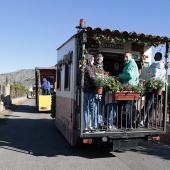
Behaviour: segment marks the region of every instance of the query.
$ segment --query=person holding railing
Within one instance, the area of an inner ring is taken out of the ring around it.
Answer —
[[[138,67],[134,59],[132,59],[132,53],[128,52],[125,52],[124,55],[124,63],[125,61],[123,71],[120,75],[119,73],[119,79],[122,84],[130,84],[136,86],[138,85],[139,81],[139,74]],[[132,107],[132,101],[128,100],[130,101],[123,101],[126,106],[127,114],[126,112],[127,116],[127,126],[128,128],[132,128],[132,117],[130,109],[127,109]]]

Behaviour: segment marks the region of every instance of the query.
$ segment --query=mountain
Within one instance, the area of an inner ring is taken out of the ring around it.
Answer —
[[[30,86],[32,87],[35,83],[35,70],[33,69],[22,69],[20,70],[8,73],[2,74],[0,74],[0,84],[2,84],[6,82],[7,80],[10,83],[16,82],[14,83],[21,84],[26,86]]]

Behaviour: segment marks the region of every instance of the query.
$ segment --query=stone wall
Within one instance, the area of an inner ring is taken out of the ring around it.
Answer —
[[[4,104],[2,103],[4,102],[0,102],[0,112],[4,110],[5,108]]]
[[[5,86],[4,90],[3,92],[1,87],[0,94],[0,112],[2,112],[5,108],[5,106],[8,106],[12,104],[15,104],[26,99],[27,97],[26,93],[25,96],[15,98],[11,98],[10,95],[10,86],[9,84]]]

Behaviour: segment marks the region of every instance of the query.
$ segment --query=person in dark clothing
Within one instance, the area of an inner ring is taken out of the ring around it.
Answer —
[[[121,72],[120,68],[120,64],[116,61],[114,62],[113,63],[113,67],[111,68],[113,68],[110,72],[110,76],[119,77],[119,75]]]
[[[110,95],[107,91],[105,94],[105,99],[106,97],[105,102],[107,107],[109,107],[108,118],[108,126],[109,130],[116,129],[116,125],[117,121],[116,123],[117,115],[117,102],[113,100],[111,92]],[[116,61],[114,61],[113,64],[112,70],[110,70],[110,76],[113,76],[115,79],[118,78],[120,73],[121,73],[120,68],[120,66],[118,62]]]
[[[93,65],[94,61],[94,57],[92,55],[88,55],[87,58],[87,65],[84,69],[84,126],[85,130],[92,129],[97,129],[97,122],[96,111],[95,96],[95,91],[96,89],[94,81],[95,76],[94,75]],[[91,113],[92,122],[92,126],[90,126],[90,115]],[[90,112],[87,111],[89,110]]]
[[[107,67],[103,65],[103,60],[104,58],[102,53],[99,52],[95,54],[94,61],[94,66],[93,67],[95,76],[102,75],[103,75],[107,72],[108,74],[108,68]]]

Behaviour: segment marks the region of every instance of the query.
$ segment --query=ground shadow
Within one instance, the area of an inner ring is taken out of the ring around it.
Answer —
[[[61,155],[70,156],[77,156],[89,158],[89,159],[103,157],[113,157],[113,154],[109,153],[106,149],[99,149],[94,146],[90,145],[82,147],[76,148],[71,147],[69,144],[62,135],[57,129],[54,125],[54,121],[49,119],[42,119],[38,120],[28,119],[19,119],[11,117],[9,118],[11,119],[2,119],[0,122],[0,148],[6,149],[10,150],[27,154],[31,154],[35,156],[43,156],[52,157]]]
[[[15,112],[13,111],[19,112],[23,112],[28,113],[32,114],[30,113],[37,113],[38,111],[38,109],[36,105],[32,106],[28,105],[25,105],[21,103],[22,104],[13,104],[6,106],[5,105],[5,109],[9,111],[10,112]],[[29,100],[36,100],[34,98],[30,98]]]
[[[36,112],[36,107],[27,105],[22,105],[19,107],[17,107],[16,111],[19,112],[29,113],[32,114],[31,118],[25,118],[17,117],[17,114],[15,112],[10,114],[5,118],[0,120],[0,148],[14,151],[32,155],[37,156],[56,157],[61,155],[68,156],[76,156],[83,157],[91,159],[100,158],[110,157],[114,157],[114,152],[110,152],[103,148],[98,148],[93,145],[88,145],[81,147],[75,148],[71,147],[63,136],[57,129],[54,124],[54,120],[49,116],[44,114],[45,116],[38,117],[39,113]],[[170,147],[151,143],[142,142],[140,144],[140,148],[137,152],[144,154],[157,156],[170,161],[170,155],[164,153],[170,153]],[[21,115],[23,114],[18,113]]]

